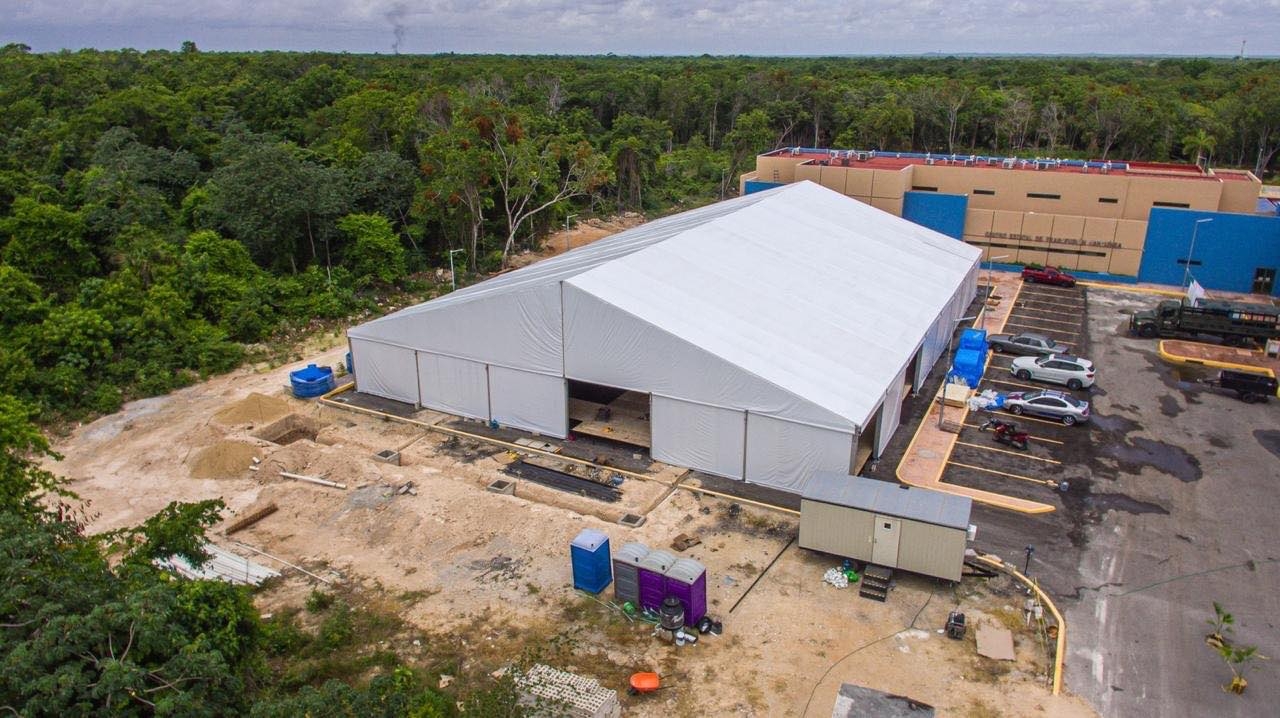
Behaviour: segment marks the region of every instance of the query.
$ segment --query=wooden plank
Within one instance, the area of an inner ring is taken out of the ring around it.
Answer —
[[[278,507],[276,503],[271,502],[267,504],[249,512],[229,524],[224,531],[224,535],[229,535],[247,528],[255,523],[277,511]]]
[[[651,447],[651,436],[649,421],[620,415],[615,412],[609,421],[585,421],[573,427],[573,432],[585,435],[604,438],[646,448]]]

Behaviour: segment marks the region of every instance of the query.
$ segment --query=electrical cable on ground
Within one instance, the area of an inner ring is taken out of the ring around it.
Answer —
[[[843,656],[829,666],[816,683],[800,715],[803,718],[808,712],[810,705],[817,690],[825,680],[832,670],[849,658],[861,651],[869,647],[896,636],[905,631],[913,629],[917,620],[934,597],[934,589],[931,588],[929,596],[913,617],[909,624],[903,628],[859,646]]]
[[[797,540],[797,536],[793,536],[783,548],[756,578],[742,595],[735,602],[728,612],[731,614],[752,590],[756,585],[762,579],[793,543]]]
[[[1235,568],[1248,567],[1280,562],[1280,559],[1269,559],[1251,560],[1236,564],[1217,567],[1196,572],[1174,576],[1163,580],[1126,591],[1108,595],[1111,597],[1121,597],[1158,587],[1173,582]]]

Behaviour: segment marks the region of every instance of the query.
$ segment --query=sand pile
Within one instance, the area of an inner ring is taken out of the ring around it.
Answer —
[[[292,409],[287,402],[281,399],[254,392],[242,399],[226,406],[212,416],[218,422],[229,425],[250,424],[260,425],[274,421],[290,413]]]
[[[253,464],[253,459],[259,455],[259,450],[256,446],[238,441],[220,440],[202,449],[195,457],[191,464],[191,475],[195,478],[209,479],[237,477],[248,473],[249,466]]]

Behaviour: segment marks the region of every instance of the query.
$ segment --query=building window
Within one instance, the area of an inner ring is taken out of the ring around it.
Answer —
[[[1106,197],[1100,197],[1098,200],[1099,203],[1110,204],[1118,204],[1118,198]]]
[[[919,186],[913,185],[911,190],[916,191],[937,192],[939,188],[928,186]]]
[[[993,190],[983,189],[973,189],[973,194],[978,195],[984,195],[993,196],[997,193]]]
[[[1062,198],[1060,194],[1029,192],[1026,194],[1027,198],[1046,199],[1058,200]]]
[[[1154,207],[1186,208],[1190,208],[1189,203],[1172,202],[1160,201],[1156,201],[1152,203]]]

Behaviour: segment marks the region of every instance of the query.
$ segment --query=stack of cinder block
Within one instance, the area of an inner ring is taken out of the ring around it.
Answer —
[[[543,716],[567,716],[573,718],[619,718],[621,711],[617,691],[604,688],[597,680],[558,670],[543,664],[537,664],[517,678],[517,685],[521,695],[521,703],[527,707],[530,715]]]

